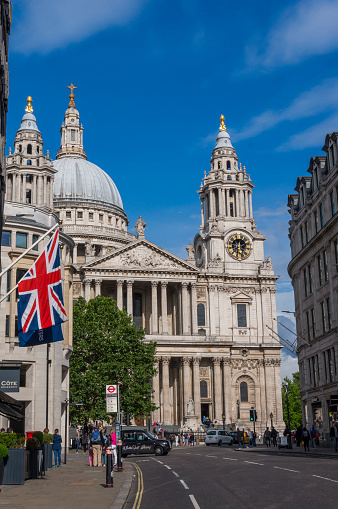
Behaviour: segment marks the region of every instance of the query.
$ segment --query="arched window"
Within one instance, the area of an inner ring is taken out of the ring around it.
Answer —
[[[205,308],[204,304],[200,303],[197,306],[197,316],[198,326],[205,326]]]
[[[29,144],[27,146],[27,154],[32,154],[32,146],[33,145]]]
[[[231,170],[231,164],[229,160],[227,162],[227,170]]]
[[[203,380],[201,381],[200,382],[200,394],[201,398],[207,398],[208,396],[208,390],[207,381]]]
[[[31,160],[27,160],[27,165],[31,165]]]
[[[227,180],[232,180],[232,179],[231,175],[228,175],[227,178]]]
[[[222,168],[222,164],[221,161],[218,161],[218,169],[221,169]]]
[[[20,153],[22,150],[22,146],[23,145],[19,144],[19,148],[18,149]]]
[[[36,147],[37,154],[39,154],[39,146]]]
[[[240,385],[240,398],[241,402],[248,402],[248,386],[246,382],[241,382]]]

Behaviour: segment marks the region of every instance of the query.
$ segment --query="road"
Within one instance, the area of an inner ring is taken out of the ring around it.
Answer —
[[[333,459],[306,457],[294,457],[289,454],[273,455],[244,450],[239,451],[227,446],[200,446],[175,448],[166,456],[130,456],[125,461],[134,463],[137,472],[135,482],[125,507],[129,509],[199,509],[234,508],[238,509],[259,508],[295,508],[299,509],[311,507],[336,507],[338,496],[338,462]]]

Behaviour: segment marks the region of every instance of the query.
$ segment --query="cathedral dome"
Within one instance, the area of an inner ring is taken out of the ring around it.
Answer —
[[[81,157],[63,157],[53,162],[53,166],[57,171],[54,182],[54,200],[81,201],[85,201],[102,205],[110,205],[115,206],[123,210],[123,205],[121,197],[117,188],[113,181],[101,168]]]

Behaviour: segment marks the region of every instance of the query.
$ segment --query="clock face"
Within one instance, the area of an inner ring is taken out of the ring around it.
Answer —
[[[227,249],[230,255],[235,259],[240,261],[245,259],[251,254],[252,246],[248,238],[243,235],[238,233],[232,235],[229,239],[227,243]]]

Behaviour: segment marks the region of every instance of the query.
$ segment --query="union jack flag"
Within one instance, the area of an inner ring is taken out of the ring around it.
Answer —
[[[66,312],[63,302],[61,272],[59,250],[59,229],[57,229],[44,250],[39,256],[33,265],[27,272],[18,285],[19,300],[18,305],[18,318],[19,340],[20,346],[28,346],[62,340],[61,323],[67,320]]]

